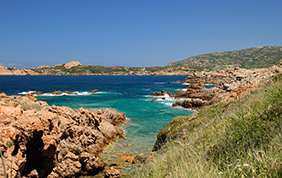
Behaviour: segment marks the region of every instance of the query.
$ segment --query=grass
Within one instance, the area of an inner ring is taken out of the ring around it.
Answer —
[[[158,138],[159,142],[169,138],[166,143],[158,150],[158,154],[149,162],[125,177],[282,177],[282,107],[282,82],[281,77],[276,77],[260,89],[236,101],[225,103],[221,103],[205,108],[189,117],[176,117],[167,127],[160,131]],[[173,137],[178,133],[182,133],[181,137]]]
[[[7,178],[7,175],[5,165],[4,160],[1,149],[0,151],[0,156],[1,158],[4,171],[4,174],[5,178]]]

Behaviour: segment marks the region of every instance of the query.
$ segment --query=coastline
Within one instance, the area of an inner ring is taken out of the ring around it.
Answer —
[[[255,177],[259,176],[272,177],[280,177],[281,173],[281,133],[280,135],[282,110],[281,109],[281,93],[282,59],[278,64],[268,68],[244,71],[240,76],[234,75],[229,71],[233,77],[223,77],[224,82],[217,84],[216,88],[226,91],[214,96],[213,103],[208,104],[200,108],[198,112],[187,117],[181,116],[175,117],[166,127],[159,131],[157,140],[155,144],[154,151],[158,154],[147,164],[130,174],[128,177],[165,177],[172,174],[177,177],[185,177],[189,175],[192,177],[216,177],[220,176],[229,177]],[[192,84],[186,96],[191,97],[193,91],[204,94],[202,86],[209,78],[210,72],[202,72],[187,78],[184,82],[188,82]]]
[[[66,177],[84,175],[94,175],[104,170],[108,165],[104,161],[99,158],[106,146],[114,142],[118,137],[124,139],[124,132],[118,126],[127,121],[124,114],[110,109],[96,109],[92,110],[80,108],[79,110],[73,110],[69,107],[61,106],[49,106],[45,101],[38,101],[33,95],[28,93],[24,96],[8,96],[1,92],[0,97],[0,116],[1,120],[0,125],[0,146],[3,156],[8,176],[27,176],[46,177],[50,178],[55,177]],[[0,168],[0,175],[4,177],[3,166],[1,163]]]
[[[282,73],[281,65],[277,65],[269,68],[263,69],[248,70],[244,69],[237,68],[229,69],[221,71],[209,72],[205,72],[193,73],[191,77],[189,77],[181,82],[188,83],[190,84],[186,89],[186,91],[181,91],[176,94],[178,98],[193,98],[192,95],[196,99],[205,99],[208,94],[209,96],[212,90],[212,93],[218,93],[211,98],[207,98],[207,101],[213,101],[210,103],[208,103],[207,106],[223,101],[227,101],[236,100],[246,94],[252,92],[258,88],[260,84],[263,84],[276,75]],[[218,83],[214,89],[206,89],[202,86],[207,83],[215,83],[216,80]],[[165,136],[159,136],[163,139],[166,138],[171,141],[180,137],[168,136],[166,132],[167,131],[163,130],[158,133],[164,132]],[[186,134],[185,129],[175,134],[181,137]],[[133,160],[135,156],[129,155],[125,155],[129,158]],[[153,151],[157,151],[164,145],[161,145]],[[162,144],[167,143],[167,140],[161,140]],[[202,105],[196,110],[199,110],[206,105]],[[196,95],[192,92],[201,93],[201,95]],[[119,167],[115,164],[109,167]],[[221,80],[215,76],[219,74]],[[171,123],[169,127],[173,127]],[[242,86],[247,86],[243,89]],[[217,92],[221,90],[223,92]],[[123,152],[118,154],[124,154]],[[223,78],[225,80],[222,82]],[[8,96],[9,100],[11,98]],[[213,91],[216,89],[216,92]],[[190,107],[194,109],[196,108]]]
[[[17,68],[13,67],[8,68],[4,66],[0,66],[0,75],[23,75],[21,76],[28,75],[189,75],[190,73],[189,71],[190,69],[186,67],[120,67],[116,66],[110,67],[99,66],[95,65],[91,66],[90,65],[84,66],[80,62],[76,61],[72,61],[65,64],[61,64],[53,66],[40,66],[36,68],[26,69]]]
[[[131,102],[140,103],[139,99],[134,100],[124,100],[127,96],[127,92],[132,91],[137,87],[139,92],[138,96],[142,101],[142,106],[146,107],[147,103],[150,108],[154,108],[154,112],[158,115],[158,118],[154,118],[163,126],[153,127],[154,131],[153,132],[154,138],[149,137],[150,143],[144,143],[149,145],[150,150],[147,155],[147,151],[142,151],[138,150],[137,152],[130,150],[135,150],[138,145],[139,144],[135,141],[125,140],[119,139],[119,143],[115,142],[111,145],[120,145],[127,150],[123,153],[119,153],[115,155],[119,158],[125,154],[133,154],[126,158],[129,159],[124,159],[119,162],[109,163],[106,160],[107,165],[113,165],[114,169],[118,165],[124,166],[124,169],[118,169],[121,172],[126,174],[127,166],[132,168],[132,164],[127,162],[138,154],[142,156],[148,156],[154,144],[158,130],[164,127],[175,115],[173,109],[177,112],[181,111],[184,115],[187,113],[185,109],[175,109],[162,103],[162,101],[156,102],[151,102],[147,96],[150,92],[149,87],[153,86],[152,90],[154,91],[164,86],[170,86],[172,90],[183,86],[174,82],[186,78],[183,76],[180,77],[130,77],[128,81],[125,77],[104,77],[110,80],[100,80],[100,77],[73,77],[73,80],[65,80],[69,77],[19,77],[15,77],[11,80],[7,77],[3,77],[3,83],[6,87],[2,91],[7,92],[10,87],[17,88],[19,82],[23,82],[25,87],[15,90],[15,92],[8,92],[10,95],[19,94],[23,97],[27,92],[34,93],[38,100],[43,100],[49,103],[50,107],[53,103],[58,106],[67,105],[74,109],[79,109],[79,107],[83,107],[91,109],[96,108],[104,108],[102,107],[95,107],[94,105],[82,104],[82,103],[76,106],[64,101],[71,100],[79,100],[83,98],[88,100],[92,103],[101,102],[99,98],[103,98],[107,97],[114,98],[118,97],[118,102],[123,102],[127,103],[127,101]],[[127,114],[131,121],[122,124],[122,128],[126,129],[126,135],[130,134],[127,129],[131,130],[134,129],[134,133],[140,128],[135,126],[145,126],[142,124],[142,118],[146,118],[146,115],[141,115],[136,118],[131,118],[135,115],[127,111],[130,110],[137,114],[139,110],[131,109],[131,106],[125,106],[129,110],[125,110],[115,106],[110,106],[103,103],[101,106],[115,109],[117,111],[121,111]],[[67,94],[64,87],[65,85],[63,81],[66,81],[68,90],[75,93],[75,91],[82,92],[96,89],[96,86],[104,86],[100,83],[93,85],[97,81],[103,81],[106,83],[117,81],[117,88],[119,85],[119,81],[126,79],[126,85],[122,84],[123,88],[114,91],[105,84],[105,88],[98,88],[98,93],[83,95],[80,99],[80,95],[70,94],[71,95],[60,94],[59,90]],[[79,88],[75,87],[70,87],[68,81],[75,81],[70,85],[75,86],[78,82],[80,83]],[[112,152],[116,152],[115,149],[111,151],[106,151],[108,156]],[[46,89],[47,84],[53,86],[52,89]],[[149,86],[145,85],[148,83],[148,79],[152,79]],[[51,81],[56,81],[53,83],[63,84],[61,85],[53,85]],[[142,138],[138,136],[133,138],[136,140],[141,139]],[[51,100],[60,100],[59,104]],[[44,91],[45,94],[40,94],[39,91]],[[83,83],[81,83],[82,79],[87,79]],[[161,82],[169,78],[168,82]],[[135,125],[132,125],[132,119]],[[146,132],[150,133],[153,131],[146,131]],[[132,136],[127,138],[133,139]],[[153,118],[152,123],[155,122]],[[126,93],[122,93],[123,90]],[[40,85],[41,83],[45,85]],[[35,93],[38,92],[38,95]],[[129,143],[129,146],[126,144]]]

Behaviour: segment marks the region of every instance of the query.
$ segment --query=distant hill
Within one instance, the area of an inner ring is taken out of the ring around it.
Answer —
[[[95,65],[84,65],[77,61],[72,61],[68,63],[64,64],[59,64],[51,66],[42,65],[36,68],[24,69],[20,69],[20,68],[0,66],[0,75],[189,75],[196,71],[206,71],[217,70],[236,67],[245,68],[260,68],[269,67],[277,64],[282,57],[282,46],[266,46],[264,47],[257,47],[239,50],[235,51],[221,52],[217,52],[201,55],[190,57],[181,61],[172,62],[164,67],[132,67],[114,66],[110,67]]]
[[[282,57],[282,46],[266,46],[264,47],[256,47],[239,50],[234,51],[222,52],[217,52],[206,54],[190,57],[186,59],[179,61],[169,63],[166,67],[174,67],[178,66],[187,67],[198,70],[207,70],[220,69],[230,67],[253,68],[258,68],[269,67],[273,65],[278,63],[278,62]]]
[[[182,67],[130,67],[114,66],[110,67],[95,65],[83,65],[77,61],[72,61],[65,64],[59,64],[51,66],[42,65],[36,68],[26,69],[20,69],[20,68],[0,66],[0,75],[189,75],[190,73],[188,68]]]

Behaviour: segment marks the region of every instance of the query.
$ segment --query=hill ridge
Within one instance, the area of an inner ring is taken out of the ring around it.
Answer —
[[[195,56],[191,56],[183,60],[171,62],[166,66],[168,67],[183,66],[191,68],[200,69],[204,68],[208,69],[219,68],[233,67],[250,68],[258,68],[269,67],[276,64],[282,57],[282,46],[259,46],[257,47],[245,48],[240,50],[230,51],[216,52],[199,55]]]

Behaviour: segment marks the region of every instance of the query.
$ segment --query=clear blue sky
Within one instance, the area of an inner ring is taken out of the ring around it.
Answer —
[[[40,65],[48,65],[63,64],[76,59],[83,64],[110,66],[132,66],[136,67],[151,66],[164,66],[170,62],[182,60],[188,57],[218,51],[228,51],[259,46],[282,46],[282,0],[213,0],[133,0],[30,0],[0,0],[0,65],[11,66],[22,68],[36,67]]]

